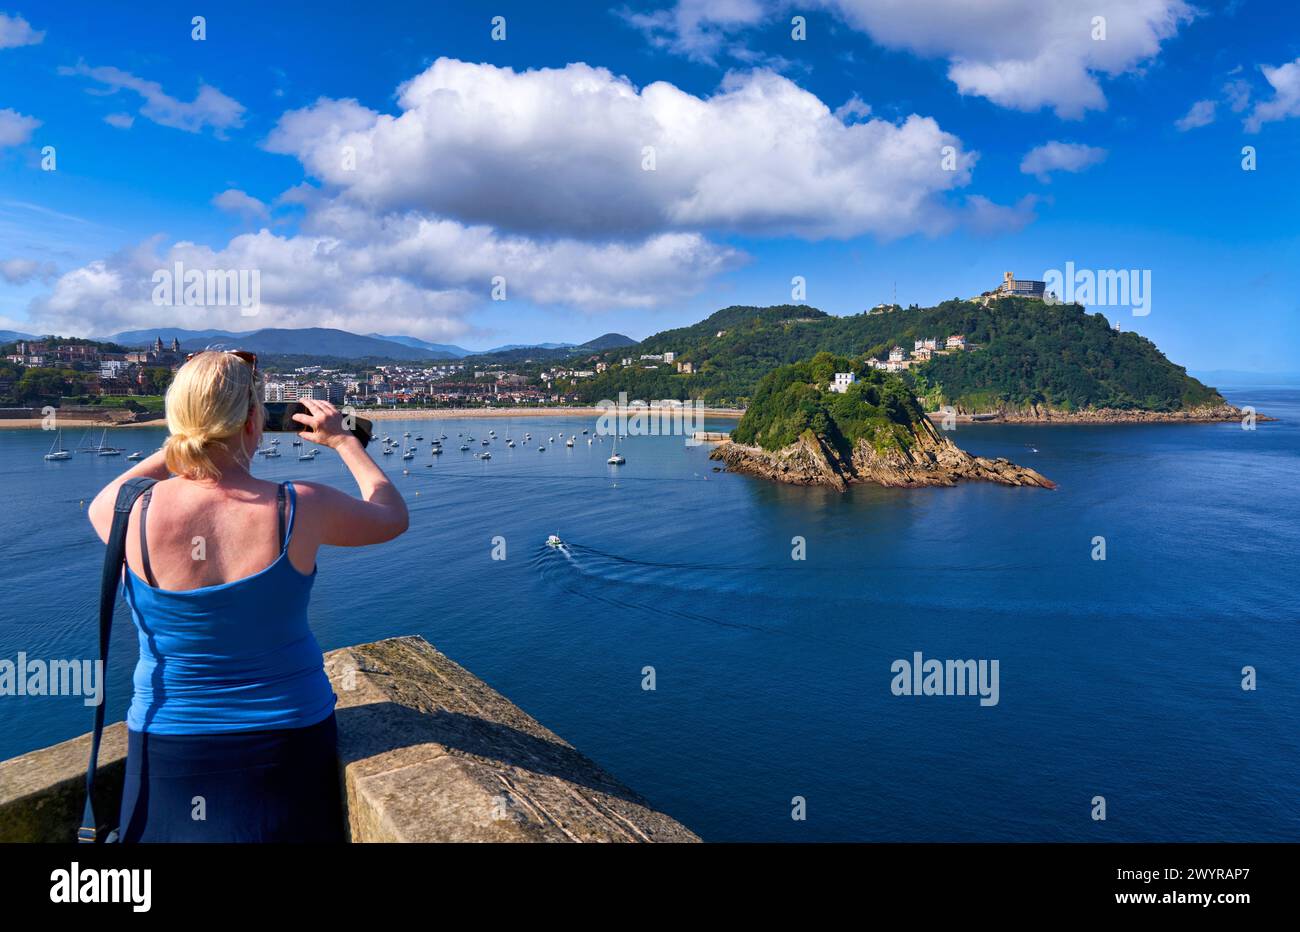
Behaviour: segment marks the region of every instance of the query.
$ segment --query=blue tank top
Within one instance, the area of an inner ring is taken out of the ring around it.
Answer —
[[[139,660],[134,673],[134,695],[126,720],[130,730],[159,734],[202,734],[305,727],[325,720],[337,701],[323,667],[323,654],[308,624],[307,610],[316,570],[305,576],[293,566],[287,553],[295,518],[296,492],[288,481],[289,515],[278,558],[264,570],[232,582],[184,591],[163,590],[150,585],[127,566],[124,573],[125,596],[138,631]],[[144,502],[140,516],[142,555],[150,579],[144,533],[148,502]]]

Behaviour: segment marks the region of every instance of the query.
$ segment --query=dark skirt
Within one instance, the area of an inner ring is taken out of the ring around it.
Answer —
[[[128,750],[119,831],[123,843],[144,842],[341,842],[345,840],[338,765],[336,720],[333,712],[320,723],[302,728],[201,735],[158,735],[128,730]]]

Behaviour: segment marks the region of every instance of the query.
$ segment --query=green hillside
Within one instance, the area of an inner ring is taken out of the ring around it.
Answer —
[[[605,353],[612,368],[595,378],[574,384],[581,400],[593,402],[626,391],[634,398],[700,398],[709,403],[745,403],[753,398],[760,379],[777,367],[829,352],[859,360],[884,357],[895,344],[910,350],[915,339],[936,338],[942,343],[950,334],[964,334],[974,350],[939,356],[903,375],[908,384],[930,406],[951,404],[974,410],[1037,404],[1060,410],[1108,408],[1172,411],[1223,401],[1217,392],[1188,376],[1185,369],[1170,362],[1151,341],[1137,334],[1113,330],[1102,314],[1090,314],[1078,305],[1051,305],[1032,299],[1009,298],[984,305],[955,299],[931,308],[834,317],[808,306],[728,307],[695,325],[655,334],[636,347]],[[677,374],[674,364],[652,369],[618,366],[620,358],[666,351],[695,366],[695,374]]]
[[[807,429],[838,449],[848,459],[857,440],[867,439],[879,450],[910,445],[918,423],[926,416],[900,376],[862,367],[845,358],[824,351],[809,360],[777,368],[761,379],[745,415],[732,433],[732,440],[774,451],[794,443]],[[836,372],[855,371],[859,379],[842,394],[825,390]]]

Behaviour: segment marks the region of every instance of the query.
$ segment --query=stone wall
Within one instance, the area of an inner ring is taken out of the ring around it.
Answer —
[[[653,809],[648,803],[489,686],[418,637],[403,637],[330,651],[324,661],[338,699],[339,761],[350,839],[357,842],[518,841],[641,841],[694,842],[700,839],[674,819]],[[81,817],[89,736],[83,736],[0,763],[0,841],[60,842],[73,840]],[[105,731],[97,780],[97,812],[114,812],[120,796],[126,746],[125,725],[117,722]]]

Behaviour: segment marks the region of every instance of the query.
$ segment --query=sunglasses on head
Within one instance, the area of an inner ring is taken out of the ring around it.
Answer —
[[[237,350],[205,350],[187,354],[186,359],[187,363],[195,357],[205,352],[223,352],[234,356],[242,360],[250,365],[255,376],[257,372],[257,365],[258,359],[256,354],[249,351]]]

